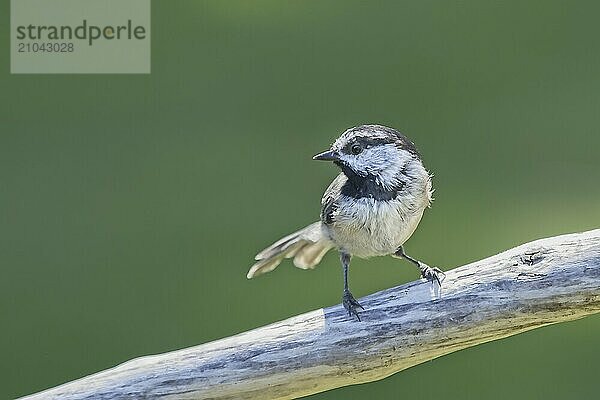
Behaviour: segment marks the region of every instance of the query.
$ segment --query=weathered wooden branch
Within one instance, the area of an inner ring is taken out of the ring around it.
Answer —
[[[178,351],[135,359],[108,370],[29,396],[24,399],[110,399],[133,398],[209,399],[286,399],[299,397],[339,387],[377,380],[420,363],[461,349],[547,325],[577,319],[600,311],[600,229],[561,236],[535,241],[483,260],[449,271],[440,293],[427,282],[418,281],[376,293],[359,300],[365,307],[361,323],[349,318],[340,305],[314,311],[228,338]]]

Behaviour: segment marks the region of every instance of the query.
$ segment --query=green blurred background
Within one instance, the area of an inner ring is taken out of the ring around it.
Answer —
[[[152,75],[9,75],[8,1],[0,5],[6,28],[1,31],[0,186],[0,315],[0,398],[10,398],[38,391],[112,366],[137,356],[164,352],[217,339],[340,301],[341,276],[336,254],[329,254],[318,269],[306,273],[288,263],[260,279],[247,281],[245,275],[255,253],[279,237],[318,219],[320,195],[337,172],[333,166],[310,161],[312,155],[326,148],[341,131],[353,125],[376,122],[396,127],[414,139],[434,177],[436,200],[406,248],[413,255],[447,270],[529,240],[599,227],[600,23],[598,2],[534,1],[408,1],[370,2],[348,1],[153,1],[152,6]],[[600,316],[530,332],[442,357],[375,383],[348,387],[312,396],[316,399],[411,398],[561,399],[597,397]],[[361,296],[418,278],[413,267],[396,259],[355,260],[351,274],[353,294]]]

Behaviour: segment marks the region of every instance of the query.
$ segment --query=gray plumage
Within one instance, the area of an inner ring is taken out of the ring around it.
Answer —
[[[329,151],[317,155],[313,159],[333,161],[342,171],[333,181],[324,193],[321,203],[320,220],[296,232],[281,239],[255,256],[256,261],[246,276],[250,278],[275,269],[284,258],[292,258],[296,267],[309,270],[317,265],[328,250],[335,247],[339,250],[344,270],[345,286],[343,302],[349,313],[358,316],[356,308],[360,306],[347,289],[347,270],[351,255],[365,258],[374,256],[393,255],[406,258],[416,264],[425,278],[440,281],[435,269],[405,255],[402,246],[410,237],[418,225],[425,209],[429,206],[432,199],[431,177],[423,165],[420,156],[413,143],[405,136],[394,129],[379,125],[363,125],[346,130],[333,144]]]

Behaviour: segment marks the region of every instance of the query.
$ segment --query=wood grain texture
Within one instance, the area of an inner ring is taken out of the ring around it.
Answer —
[[[55,399],[112,399],[135,398],[187,399],[291,399],[343,386],[377,380],[425,361],[465,348],[551,324],[577,319],[600,311],[600,228],[589,232],[566,235],[535,241],[482,260],[449,271],[440,292],[427,282],[419,281],[382,291],[360,299],[366,310],[361,314],[362,322],[351,320],[340,305],[314,311],[231,337],[186,349],[163,354],[138,358],[113,368],[24,398],[28,400]]]

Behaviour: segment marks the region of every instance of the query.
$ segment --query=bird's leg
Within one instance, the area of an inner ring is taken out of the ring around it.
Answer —
[[[441,283],[445,279],[445,275],[443,271],[436,267],[431,267],[426,264],[411,257],[405,253],[403,248],[401,245],[394,254],[395,257],[400,258],[405,258],[419,268],[422,277],[431,282],[437,282],[440,287]]]
[[[351,256],[350,254],[343,252],[340,253],[340,258],[343,270],[344,288],[343,292],[342,303],[347,312],[349,316],[355,316],[359,322],[360,318],[357,309],[358,308],[364,309],[360,304],[353,296],[349,290],[348,285],[348,270],[350,262]]]

